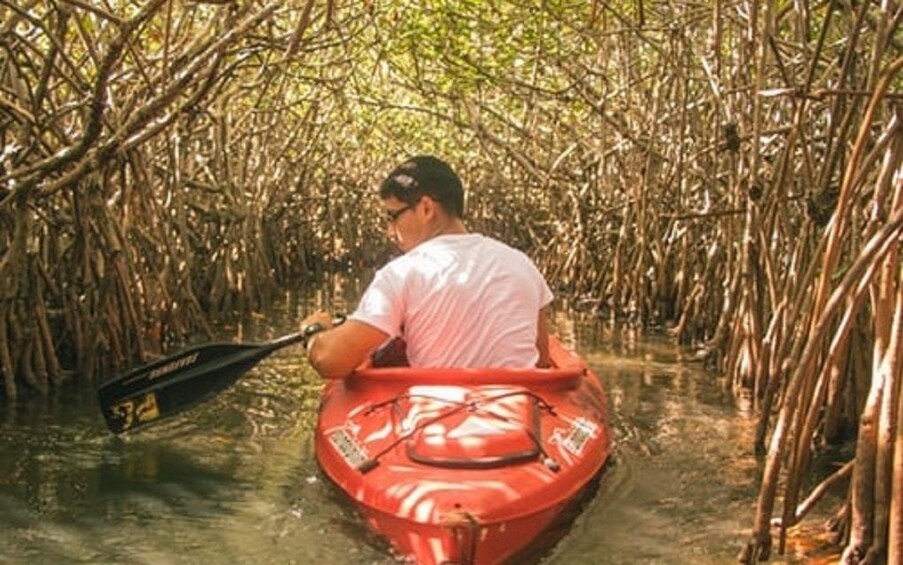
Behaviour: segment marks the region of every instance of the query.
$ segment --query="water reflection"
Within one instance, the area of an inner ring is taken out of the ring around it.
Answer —
[[[31,561],[162,563],[303,563],[326,560],[336,563],[376,563],[388,561],[386,554],[360,535],[349,534],[349,524],[355,524],[353,513],[333,501],[331,489],[320,480],[313,457],[311,437],[320,384],[304,372],[297,352],[274,356],[228,391],[177,418],[132,435],[117,437],[105,430],[94,395],[85,390],[66,390],[46,399],[34,399],[4,408],[0,434],[0,561],[15,563]],[[338,543],[322,544],[324,534]]]
[[[647,336],[641,340],[629,331],[617,332],[588,325],[574,326],[575,340],[590,365],[599,373],[608,392],[617,442],[615,460],[610,467],[594,504],[579,518],[566,542],[559,545],[547,561],[553,563],[724,563],[734,562],[739,542],[747,531],[756,493],[757,464],[749,449],[754,423],[739,416],[732,400],[716,377],[694,360],[688,360],[667,339]]]
[[[320,384],[295,348],[275,353],[229,390],[178,418],[119,439],[107,432],[91,391],[68,390],[0,409],[0,556],[12,564],[33,561],[161,563],[306,563],[325,560],[334,565],[395,562],[385,546],[368,535],[353,511],[320,476],[313,455],[312,433],[319,401]],[[614,332],[565,311],[555,321],[558,334],[588,359],[608,390],[617,451],[596,493],[565,538],[542,559],[548,564],[731,563],[750,528],[759,469],[751,451],[754,422],[743,414],[717,377],[663,339]],[[290,322],[235,327],[225,333],[260,342],[295,330]]]

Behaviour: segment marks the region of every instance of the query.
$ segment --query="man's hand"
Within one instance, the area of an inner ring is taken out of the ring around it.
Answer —
[[[329,329],[333,327],[333,316],[326,312],[321,310],[319,310],[310,314],[301,321],[300,326],[301,331],[304,332],[306,328],[315,324],[320,324],[325,329]]]

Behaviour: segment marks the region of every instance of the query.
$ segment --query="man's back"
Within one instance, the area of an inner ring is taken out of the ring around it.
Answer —
[[[402,336],[407,344],[407,356],[412,366],[453,367],[528,367],[537,364],[537,312],[551,301],[552,295],[543,278],[524,254],[497,241],[478,234],[457,234],[433,238],[391,262],[378,272],[351,318],[375,326],[392,337]]]

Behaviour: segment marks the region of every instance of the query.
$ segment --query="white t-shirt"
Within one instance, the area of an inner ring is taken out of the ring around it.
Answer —
[[[407,357],[412,366],[435,367],[534,367],[539,358],[536,344],[538,312],[553,299],[552,292],[534,264],[525,254],[498,241],[478,234],[441,235],[426,241],[381,268],[365,292],[357,309],[350,317],[376,327],[393,337],[402,336],[407,343]]]

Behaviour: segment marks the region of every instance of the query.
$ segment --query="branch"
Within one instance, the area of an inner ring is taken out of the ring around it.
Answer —
[[[100,136],[104,106],[106,101],[105,94],[115,64],[119,59],[132,32],[153,15],[166,0],[151,0],[136,16],[119,26],[120,30],[101,62],[91,93],[87,122],[82,137],[74,146],[66,148],[47,158],[32,165],[15,170],[0,179],[0,182],[19,181],[13,183],[13,189],[0,203],[0,207],[7,205],[14,200],[26,200],[41,181],[51,174],[82,158],[95,143]]]

